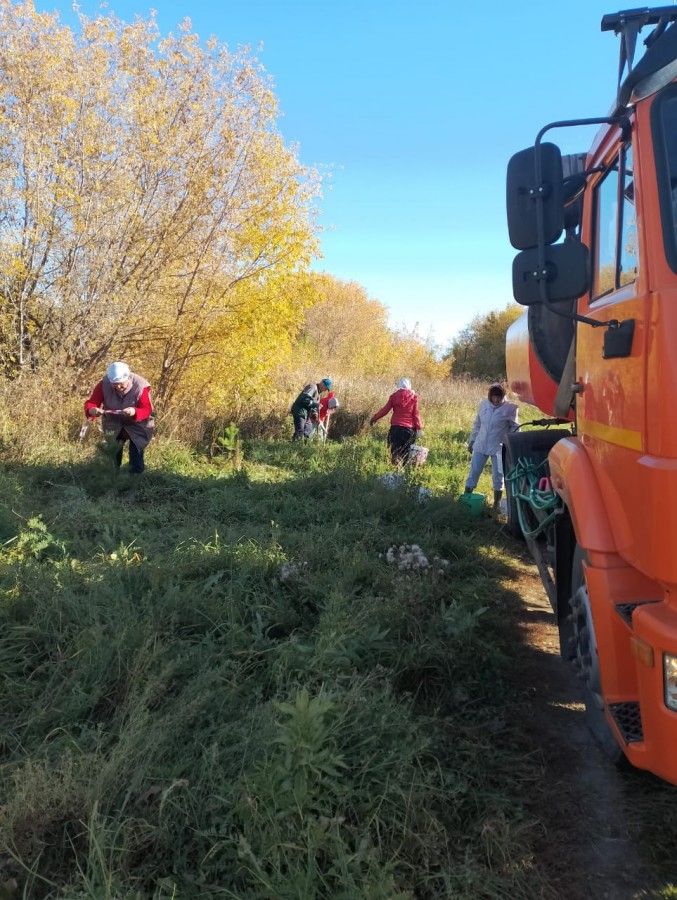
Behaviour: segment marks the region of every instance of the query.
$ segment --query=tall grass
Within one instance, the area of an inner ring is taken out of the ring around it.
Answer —
[[[57,447],[63,447],[76,439],[84,417],[82,402],[69,386],[69,372],[61,378],[41,373],[31,373],[17,380],[0,379],[0,449],[5,457],[23,460],[51,455]]]
[[[27,373],[16,381],[0,380],[0,448],[6,458],[40,460],[77,450],[77,439],[84,421],[83,404],[94,384],[80,384],[73,372]],[[246,403],[240,399],[217,414],[205,410],[198,405],[157,408],[158,432],[168,439],[192,446],[211,447],[232,421],[236,423],[242,435],[251,439],[287,436],[291,428],[290,405],[303,386],[311,379],[306,372],[286,373],[280,374],[280,381],[263,395],[251,397]],[[425,429],[437,435],[443,430],[456,432],[467,419],[469,405],[476,405],[486,392],[486,386],[479,382],[461,379],[431,379],[413,385],[419,394]],[[355,436],[365,431],[370,416],[383,405],[396,386],[391,379],[366,378],[339,374],[335,379],[335,389],[342,405],[333,419],[332,430],[335,437]],[[93,423],[89,440],[95,435],[97,426]]]
[[[540,896],[547,888],[531,857],[532,827],[520,799],[540,771],[503,720],[510,634],[503,611],[511,596],[497,587],[497,578],[511,574],[510,557],[496,548],[494,523],[467,519],[452,500],[461,486],[467,458],[458,434],[471,412],[464,394],[427,396],[420,388],[434,443],[429,464],[398,491],[389,491],[376,477],[388,469],[382,441],[374,436],[303,448],[268,440],[245,440],[242,467],[165,440],[150,446],[148,473],[138,481],[114,470],[93,446],[38,446],[22,461],[6,453],[0,484],[0,665],[3,675],[0,703],[0,884],[14,880],[25,897],[93,897],[403,898]],[[389,546],[418,543],[432,564],[427,568],[400,568],[386,559]],[[369,396],[345,384],[346,404],[383,402],[379,387]],[[427,504],[417,502],[421,484],[434,492]]]

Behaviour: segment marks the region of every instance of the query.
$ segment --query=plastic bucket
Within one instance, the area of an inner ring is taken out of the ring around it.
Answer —
[[[462,505],[466,507],[471,515],[475,517],[480,517],[485,508],[486,495],[478,493],[465,493],[460,496],[459,501]]]

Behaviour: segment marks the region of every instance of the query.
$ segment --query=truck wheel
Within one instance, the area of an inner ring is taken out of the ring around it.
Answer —
[[[589,597],[583,570],[584,551],[576,545],[572,567],[570,607],[572,612],[573,652],[573,663],[582,679],[586,716],[586,724],[606,755],[617,765],[624,763],[625,757],[605,716],[596,640]]]
[[[546,459],[550,450],[561,438],[570,436],[571,432],[563,429],[549,429],[536,431],[518,432],[509,436],[504,445],[503,454],[503,462],[504,474],[509,473],[515,466],[520,458],[527,457],[533,462],[538,463]],[[506,480],[507,520],[507,529],[511,535],[519,539],[524,539],[518,515],[517,502],[514,496],[513,483]]]

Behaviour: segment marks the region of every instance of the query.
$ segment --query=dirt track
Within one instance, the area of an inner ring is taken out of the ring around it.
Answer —
[[[532,812],[547,825],[538,847],[539,863],[556,886],[557,896],[567,900],[602,900],[655,897],[675,877],[660,860],[650,863],[644,851],[650,838],[641,819],[655,798],[658,802],[657,815],[665,814],[667,803],[673,803],[673,789],[644,773],[618,771],[604,756],[585,725],[581,690],[573,668],[560,661],[557,629],[551,609],[535,570],[526,572],[512,588],[522,596],[521,623],[525,635],[516,675],[522,693],[517,714],[523,718],[525,736],[543,751],[545,774],[543,791],[531,803]]]

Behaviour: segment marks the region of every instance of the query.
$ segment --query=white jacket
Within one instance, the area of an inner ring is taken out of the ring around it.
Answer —
[[[469,439],[474,451],[490,456],[498,452],[509,433],[517,430],[518,418],[518,409],[516,404],[504,401],[498,406],[494,406],[487,398],[481,401]]]

